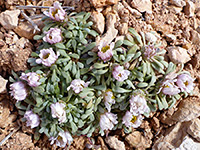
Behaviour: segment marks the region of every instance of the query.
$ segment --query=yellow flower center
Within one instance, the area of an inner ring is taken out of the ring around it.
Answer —
[[[122,74],[121,73],[117,76],[122,77]]]
[[[49,53],[45,55],[44,54],[43,59],[47,59],[49,57],[50,53]]]
[[[184,81],[185,86],[189,86],[187,85],[189,84],[187,80],[185,83]]]
[[[111,48],[110,47],[110,46],[107,45],[100,50],[104,53]]]
[[[134,115],[130,122],[133,123],[137,120],[137,117],[135,116]]]
[[[56,16],[54,15],[58,13],[58,9],[56,9],[56,10],[52,12],[52,16],[54,17]]]

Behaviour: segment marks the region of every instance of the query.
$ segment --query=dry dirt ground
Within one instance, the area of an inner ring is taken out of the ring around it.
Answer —
[[[139,129],[134,130],[131,134],[126,135],[123,130],[114,131],[110,133],[108,139],[95,134],[91,140],[95,141],[95,145],[91,146],[90,140],[83,136],[79,137],[74,137],[74,141],[69,150],[81,150],[90,148],[106,150],[113,149],[120,150],[124,149],[123,142],[127,150],[137,149],[140,150],[146,149],[165,150],[171,149],[178,150],[200,150],[200,122],[199,118],[200,114],[200,96],[199,92],[200,70],[200,4],[199,0],[65,0],[61,2],[66,6],[72,6],[76,8],[76,11],[86,11],[92,13],[91,20],[95,21],[93,28],[97,30],[101,36],[106,36],[111,32],[115,32],[117,28],[118,35],[122,36],[126,34],[129,26],[135,28],[138,32],[142,31],[146,33],[146,39],[149,41],[160,40],[167,51],[166,60],[171,61],[177,64],[181,63],[185,64],[185,70],[189,71],[195,79],[195,86],[194,95],[185,99],[184,98],[177,102],[174,108],[168,110],[160,111],[151,114],[150,118],[145,119]],[[36,141],[33,136],[34,130],[27,128],[25,124],[20,121],[21,116],[14,105],[14,100],[8,95],[8,78],[12,70],[16,71],[25,71],[28,67],[27,60],[30,55],[36,48],[38,43],[32,39],[34,34],[34,29],[32,25],[24,19],[23,15],[20,15],[20,11],[15,9],[17,5],[25,5],[52,6],[54,0],[0,0],[0,142],[8,135],[13,132],[12,136],[3,143],[0,147],[0,149],[6,150],[37,149],[58,149],[55,145],[51,146],[46,136],[41,136],[40,140]],[[24,12],[41,28],[43,24],[41,21],[40,15],[44,9],[29,9]],[[115,35],[109,35],[111,39],[115,39]],[[110,26],[113,22],[114,26]]]

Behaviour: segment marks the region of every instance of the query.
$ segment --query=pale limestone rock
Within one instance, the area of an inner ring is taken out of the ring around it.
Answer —
[[[170,0],[170,2],[171,4],[176,6],[179,7],[184,7],[186,4],[187,3],[183,0]]]
[[[146,34],[145,32],[145,38],[147,42],[154,43],[157,41],[157,37],[152,33],[151,32],[147,32]]]
[[[192,1],[188,1],[187,0],[186,5],[184,8],[184,13],[190,17],[193,17],[195,12],[195,5]]]
[[[176,41],[176,36],[172,34],[166,34],[165,37],[166,35],[166,39],[168,42],[172,42]]]
[[[193,30],[191,30],[191,37],[190,38],[194,45],[195,44],[200,44],[200,35],[197,31]]]
[[[153,146],[152,149],[153,150],[172,150],[174,148],[179,147],[184,139],[185,136],[187,136],[187,132],[186,134],[187,129],[190,124],[190,122],[180,123],[180,122],[175,125],[169,128],[155,141]]]
[[[181,47],[170,46],[172,47],[168,47],[168,55],[171,61],[176,64],[181,64],[181,63],[185,64],[187,62],[191,60],[190,56],[187,52],[187,50]]]
[[[92,27],[100,34],[102,34],[104,32],[105,24],[105,19],[102,13],[101,13],[97,11],[93,11],[91,14],[91,19],[93,22],[93,26]]]
[[[192,123],[187,130],[188,134],[189,134],[194,138],[199,141],[200,141],[200,119],[196,118],[197,119],[192,120]]]
[[[101,7],[108,5],[117,4],[119,0],[89,0],[92,5],[96,8]]]
[[[128,23],[121,23],[118,28],[119,29],[119,33],[122,35],[129,33],[128,32]]]
[[[132,7],[133,7],[140,11],[141,12],[146,12],[152,14],[152,2],[149,0],[133,0],[131,3]]]
[[[200,143],[195,141],[191,138],[188,136],[184,137],[184,138],[180,146],[176,148],[172,149],[173,150],[200,150]]]
[[[20,37],[24,37],[28,39],[33,39],[33,36],[37,34],[39,34],[39,33],[38,31],[34,33],[34,27],[28,22],[20,22],[19,24],[14,30]],[[40,29],[44,26],[43,21],[42,23],[41,18],[37,19],[35,19],[33,20],[35,24],[37,24]]]
[[[108,145],[115,150],[126,150],[125,147],[125,145],[122,141],[118,140],[119,139],[114,136],[108,136],[105,140]]]
[[[1,75],[0,77],[0,93],[2,93],[6,91],[6,87],[8,80],[4,79]]]
[[[129,144],[131,147],[138,148],[143,146],[143,143],[145,140],[141,133],[139,131],[135,131],[131,133],[132,134],[127,135],[125,139]]]
[[[115,29],[115,24],[117,20],[117,19],[116,15],[112,13],[108,13],[106,17],[106,21],[107,19],[106,23],[107,31],[102,37],[101,36],[99,40],[97,40],[98,45],[100,41],[103,41],[109,44],[110,43],[114,40],[118,33],[118,31],[119,30]]]
[[[194,119],[200,116],[200,99],[196,97],[189,97],[181,101],[179,105],[178,106],[178,110],[173,114],[172,119],[179,122],[189,121]]]
[[[130,13],[136,17],[136,18],[140,18],[142,15],[138,10],[131,8],[129,4],[125,1],[122,1],[122,3],[126,9],[128,9]]]
[[[15,29],[13,28],[17,27],[18,23],[18,17],[20,13],[20,10],[6,10],[6,11],[1,13],[0,16],[0,22],[2,26],[6,29]]]

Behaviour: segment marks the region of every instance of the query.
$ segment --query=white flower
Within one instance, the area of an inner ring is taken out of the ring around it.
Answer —
[[[122,123],[125,124],[126,127],[130,127],[137,128],[141,125],[143,118],[143,116],[142,115],[138,115],[136,116],[131,113],[132,112],[127,111],[122,120],[123,120]]]
[[[117,124],[118,123],[117,118],[117,114],[114,114],[110,112],[106,112],[106,113],[101,115],[100,119],[100,123],[98,124],[100,124],[100,128],[103,130],[112,130],[114,126],[114,124]]]
[[[159,91],[159,93],[162,89],[163,94],[167,95],[171,95],[169,96],[174,95],[175,95],[179,93],[180,93],[180,91],[178,87],[174,84],[177,80],[178,79],[173,79],[175,80],[167,80],[163,82]]]
[[[40,85],[41,83],[39,81],[40,77],[37,73],[33,72],[29,72],[29,73],[24,74],[26,73],[22,73],[22,76],[21,74],[20,79],[27,81],[29,86],[34,87],[36,87]]]
[[[50,49],[44,49],[40,50],[40,52],[39,57],[41,58],[36,59],[36,63],[38,64],[42,64],[41,63],[46,66],[50,67],[51,65],[55,63],[58,58],[60,54],[58,52],[57,55],[55,53],[52,48],[48,48]]]
[[[182,92],[186,92],[191,93],[193,91],[194,87],[194,83],[193,82],[194,80],[190,75],[186,74],[180,74],[177,78],[177,79],[176,83],[181,90]]]
[[[101,41],[98,47],[99,50],[98,55],[104,62],[109,61],[113,55],[113,51],[112,51],[114,47],[115,43],[113,42],[109,45],[105,44],[107,43],[103,41]]]
[[[13,96],[17,101],[21,101],[25,99],[28,93],[27,92],[26,86],[24,82],[20,81],[16,82],[10,85],[10,88],[11,92],[10,90],[11,96]]]
[[[74,92],[78,94],[79,93],[84,89],[82,88],[88,87],[88,86],[90,82],[88,82],[84,83],[86,82],[80,79],[74,79],[71,83],[69,87],[67,89],[68,91],[72,88]]]
[[[59,132],[58,136],[56,138],[52,137],[50,138],[51,142],[50,144],[52,145],[56,139],[56,145],[63,148],[67,145],[66,144],[70,145],[73,140],[72,136],[71,135],[68,131],[64,131],[66,132]]]
[[[106,90],[104,97],[104,103],[109,113],[111,110],[111,105],[114,104],[115,104],[115,98],[111,89],[107,89],[109,90]]]
[[[57,102],[58,103],[53,104],[52,103],[50,107],[51,109],[51,113],[53,118],[58,118],[59,123],[62,123],[66,121],[66,112],[64,108],[65,108],[65,104]]]
[[[144,97],[139,94],[135,96],[133,95],[129,101],[130,103],[130,112],[134,115],[142,114],[150,112],[150,110]]]
[[[27,126],[31,126],[29,127],[34,128],[38,126],[39,126],[40,122],[40,119],[38,115],[33,113],[30,109],[29,111],[26,111],[25,115],[24,113],[24,118],[26,118],[27,122],[26,121],[27,125]]]
[[[129,74],[130,76],[130,71],[124,69],[124,67],[122,66],[116,65],[118,66],[115,66],[112,73],[114,78],[120,82],[124,81],[124,80],[128,79]]]

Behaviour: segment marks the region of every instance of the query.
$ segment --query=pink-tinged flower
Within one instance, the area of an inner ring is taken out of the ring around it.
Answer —
[[[24,82],[20,81],[16,82],[10,85],[10,88],[11,92],[10,90],[11,96],[13,96],[17,101],[21,101],[25,99],[28,93],[27,92],[26,84]]]
[[[51,65],[55,63],[58,58],[60,54],[58,52],[57,55],[55,53],[52,48],[48,48],[50,49],[44,49],[40,50],[39,58],[40,57],[39,59],[36,59],[36,63],[38,64],[42,64],[41,63],[46,66],[50,67]]]
[[[27,81],[29,86],[34,87],[36,87],[40,85],[41,83],[39,81],[40,77],[37,73],[33,72],[29,72],[29,73],[24,74],[26,73],[22,73],[22,76],[21,74],[20,79]]]
[[[53,7],[51,7],[49,8],[49,12],[47,13],[46,11],[44,14],[54,20],[59,21],[63,21],[65,18],[66,13],[63,9],[58,1],[56,1],[55,3],[54,1]]]
[[[194,87],[194,82],[193,84],[194,80],[190,75],[186,74],[180,74],[177,78],[177,79],[176,83],[183,93],[184,92],[191,93],[193,91]]]
[[[34,128],[38,126],[39,126],[40,122],[40,119],[38,115],[33,113],[30,109],[28,112],[27,110],[25,114],[24,115],[25,120],[26,118],[26,122],[27,126],[31,126],[29,127]]]
[[[143,116],[142,115],[138,115],[136,116],[131,113],[132,112],[127,111],[122,120],[122,124],[125,124],[126,127],[130,127],[137,128],[141,125],[143,118]]]
[[[58,43],[62,41],[62,36],[61,29],[57,28],[50,28],[50,30],[46,32],[45,30],[44,34],[45,32],[45,36],[43,38],[44,41],[49,43],[52,44]]]
[[[137,115],[136,116],[140,114],[149,113],[150,111],[150,110],[144,97],[140,95],[136,95],[136,96],[133,95],[129,101],[130,103],[130,111],[133,115]]]
[[[109,90],[106,90],[104,97],[104,103],[109,113],[111,110],[112,103],[113,104],[115,104],[115,98],[111,89],[107,89]]]
[[[66,132],[59,132],[58,136],[56,138],[52,137],[50,138],[51,142],[50,144],[52,145],[54,142],[55,141],[56,141],[56,145],[63,148],[67,145],[66,144],[70,145],[73,140],[72,136],[71,135],[68,131],[64,131]]]
[[[121,82],[127,79],[128,79],[129,74],[130,76],[130,71],[126,70],[124,70],[123,66],[116,65],[118,66],[115,66],[112,73],[114,78],[119,81]]]
[[[53,118],[58,118],[59,123],[62,123],[66,121],[66,112],[64,108],[65,108],[65,104],[57,102],[58,103],[53,104],[52,103],[50,107],[51,109],[51,113]]]
[[[118,123],[117,118],[117,114],[114,114],[110,112],[106,112],[106,113],[101,115],[100,117],[100,121],[99,125],[100,123],[100,128],[103,130],[112,130],[114,126],[114,125]]]
[[[113,50],[115,43],[113,42],[109,45],[108,45],[104,42],[102,41],[98,47],[99,50],[98,55],[104,62],[109,61],[113,55]]]
[[[147,45],[143,48],[146,49],[144,51],[144,55],[147,60],[152,60],[153,58],[157,53],[158,52],[158,48],[157,48],[153,45]]]
[[[90,82],[86,82],[80,79],[74,79],[71,83],[69,87],[67,88],[68,92],[72,87],[73,91],[77,94],[79,93],[84,89],[82,88],[88,87],[88,86]]]
[[[173,96],[171,95],[175,95],[179,93],[180,93],[180,91],[178,87],[174,84],[176,81],[176,79],[172,80],[167,80],[163,82],[160,89],[158,93],[161,91],[164,93],[162,94]]]

